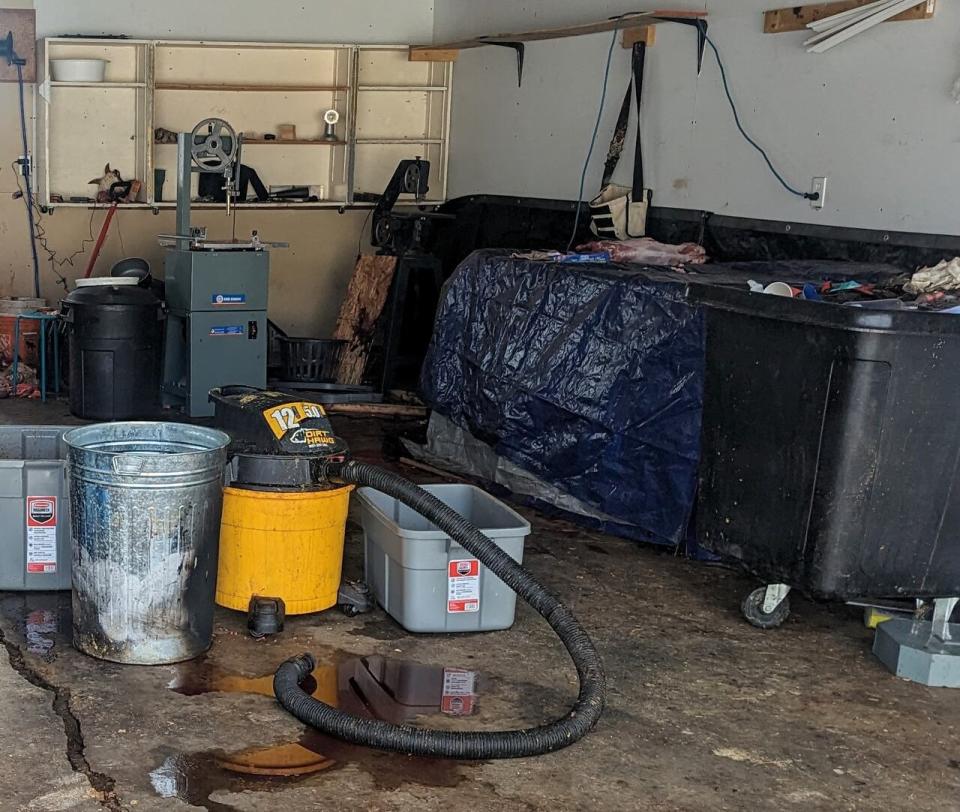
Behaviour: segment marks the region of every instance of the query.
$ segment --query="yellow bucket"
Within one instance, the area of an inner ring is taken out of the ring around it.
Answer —
[[[246,612],[251,598],[257,596],[282,598],[289,615],[310,613],[327,609],[336,603],[341,577],[346,518],[352,485],[334,490],[285,492],[248,490],[230,487],[224,488],[216,601],[221,606]]]

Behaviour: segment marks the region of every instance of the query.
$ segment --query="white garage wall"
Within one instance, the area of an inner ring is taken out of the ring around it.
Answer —
[[[661,24],[656,45],[648,52],[644,133],[648,178],[656,205],[704,209],[723,214],[848,226],[960,234],[960,212],[955,204],[960,183],[960,110],[949,94],[960,67],[960,4],[943,0],[933,21],[886,24],[821,56],[805,53],[802,33],[763,35],[761,11],[778,5],[774,0],[671,0],[670,7],[709,10],[710,34],[721,50],[744,124],[790,181],[806,192],[814,175],[829,175],[827,207],[821,212],[782,191],[757,154],[736,133],[712,53],[707,50],[702,77],[696,78],[694,29]],[[512,52],[492,47],[463,51],[456,69],[450,177],[451,196],[484,193],[574,199],[597,108],[609,34],[528,44],[523,86],[518,90]],[[636,2],[556,0],[485,0],[436,0],[435,39],[589,21],[644,7]],[[584,196],[595,193],[609,137],[629,74],[629,53],[617,44],[605,113]],[[627,145],[620,173],[628,183],[633,145]]]
[[[64,32],[96,35],[123,33],[132,37],[235,40],[387,43],[429,41],[433,24],[433,0],[272,0],[268,4],[258,0],[35,0],[38,36],[55,36]]]

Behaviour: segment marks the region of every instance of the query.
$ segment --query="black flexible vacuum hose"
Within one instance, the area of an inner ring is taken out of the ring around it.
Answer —
[[[314,658],[307,653],[290,659],[279,666],[274,679],[274,692],[281,705],[301,721],[323,732],[354,744],[422,756],[461,759],[489,759],[527,757],[555,751],[579,740],[595,725],[603,710],[605,695],[605,680],[602,662],[592,642],[573,614],[529,573],[454,510],[418,486],[390,472],[365,463],[350,461],[329,465],[328,474],[332,481],[368,486],[392,496],[430,520],[470,552],[545,618],[568,650],[578,673],[580,685],[579,697],[568,714],[552,723],[524,730],[500,731],[437,731],[355,717],[310,696],[298,687],[315,668]]]

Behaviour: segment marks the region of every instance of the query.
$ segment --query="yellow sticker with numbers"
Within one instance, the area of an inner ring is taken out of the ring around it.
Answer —
[[[262,412],[263,416],[277,439],[281,439],[287,432],[300,427],[300,421],[311,418],[320,418],[325,417],[325,411],[320,404],[309,402],[291,402],[277,406],[272,406]],[[324,434],[329,432],[318,432]]]

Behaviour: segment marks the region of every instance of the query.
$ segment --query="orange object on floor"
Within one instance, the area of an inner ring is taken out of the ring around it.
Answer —
[[[40,321],[33,319],[20,319],[19,362],[32,366],[36,366],[38,359]],[[10,315],[0,315],[0,361],[4,365],[12,364],[17,317]]]

